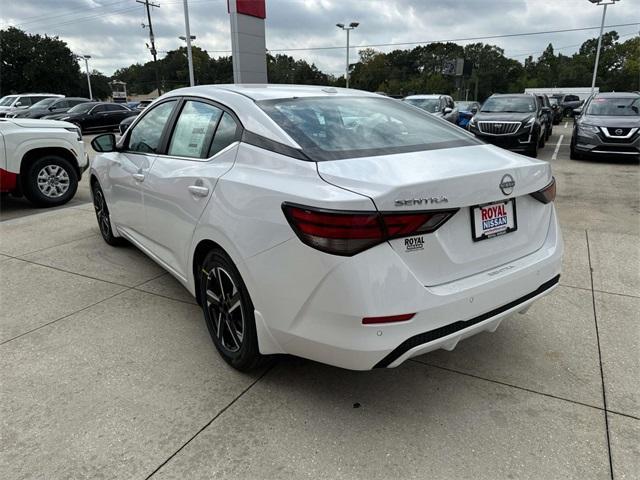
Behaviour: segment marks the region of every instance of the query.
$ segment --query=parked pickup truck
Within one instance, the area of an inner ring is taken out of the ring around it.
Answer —
[[[15,196],[23,195],[35,205],[43,207],[57,206],[66,203],[75,195],[81,175],[89,166],[88,156],[78,127],[68,122],[34,119],[12,118],[0,118],[0,192],[4,193],[8,192]]]

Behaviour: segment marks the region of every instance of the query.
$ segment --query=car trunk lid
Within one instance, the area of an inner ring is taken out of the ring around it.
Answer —
[[[454,216],[433,233],[389,240],[389,244],[421,282],[427,286],[442,284],[502,265],[533,252],[541,247],[546,237],[552,209],[529,195],[545,187],[552,179],[549,165],[545,162],[527,158],[489,145],[478,145],[465,147],[321,162],[317,163],[319,175],[327,182],[351,191],[370,197],[379,211],[396,213],[427,210],[458,209]],[[512,216],[517,228],[509,233],[482,240],[474,240],[472,223],[474,212],[473,207],[503,201],[514,198]],[[516,184],[504,194],[499,186],[509,176]]]

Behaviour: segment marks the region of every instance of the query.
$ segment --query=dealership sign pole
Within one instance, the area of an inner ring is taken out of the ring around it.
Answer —
[[[189,74],[190,86],[194,86],[195,83],[194,78],[193,61],[192,54],[191,41],[191,37],[189,24],[188,1],[184,0],[184,8],[185,30],[186,34],[185,36],[187,47],[187,51]]]
[[[228,0],[228,9],[230,16],[234,83],[267,83],[266,45],[265,40],[265,25],[266,11],[265,0]]]

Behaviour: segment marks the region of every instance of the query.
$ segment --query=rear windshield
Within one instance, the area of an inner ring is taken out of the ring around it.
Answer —
[[[437,98],[433,99],[417,98],[405,98],[404,101],[410,104],[420,108],[430,113],[438,113],[440,110],[440,100]]]
[[[508,96],[503,97],[490,97],[483,105],[480,112],[521,113],[531,113],[535,111],[536,107],[534,98],[528,96],[524,97]]]
[[[640,116],[640,97],[630,97],[628,98],[596,98],[591,101],[589,105],[586,113],[590,115],[605,116]]]
[[[268,100],[257,103],[276,123],[298,143],[311,160],[318,161],[409,152],[479,144],[476,140],[464,131],[400,101],[383,97],[311,97],[307,98]]]
[[[53,97],[51,98],[47,98],[39,101],[35,103],[31,106],[32,109],[36,109],[45,108],[47,107],[54,102],[60,100],[59,98]]]

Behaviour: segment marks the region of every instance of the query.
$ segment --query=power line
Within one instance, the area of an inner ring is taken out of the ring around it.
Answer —
[[[456,42],[482,40],[526,36],[530,36],[581,31],[600,29],[600,26],[589,27],[532,32],[483,36],[446,39],[430,40],[410,42],[402,42],[377,44],[359,45],[349,47],[351,48],[363,48],[377,47],[398,46],[435,43]],[[270,52],[276,52],[322,50],[335,50],[333,49],[343,50],[346,46],[311,47],[279,49],[269,49]],[[622,24],[606,25],[605,28],[632,26],[639,26],[640,22]],[[230,50],[224,51],[229,52]]]
[[[85,8],[77,9],[73,12],[67,12],[54,15],[44,15],[29,17],[26,18],[13,25],[15,27],[19,27],[30,24],[34,23],[38,23],[42,21],[48,21],[53,18],[57,18],[67,16],[71,16],[76,15],[85,11],[107,8],[115,5],[125,3],[130,1],[128,0],[119,0],[109,4]]]
[[[525,53],[509,54],[508,57],[520,57],[538,54],[544,53],[545,50],[538,50],[533,52]],[[555,51],[562,50],[570,48],[580,47],[584,42],[578,44],[568,45],[560,47],[553,47]],[[636,35],[637,33],[636,31],[632,31],[624,34],[619,34],[619,39],[627,37],[632,35]]]

